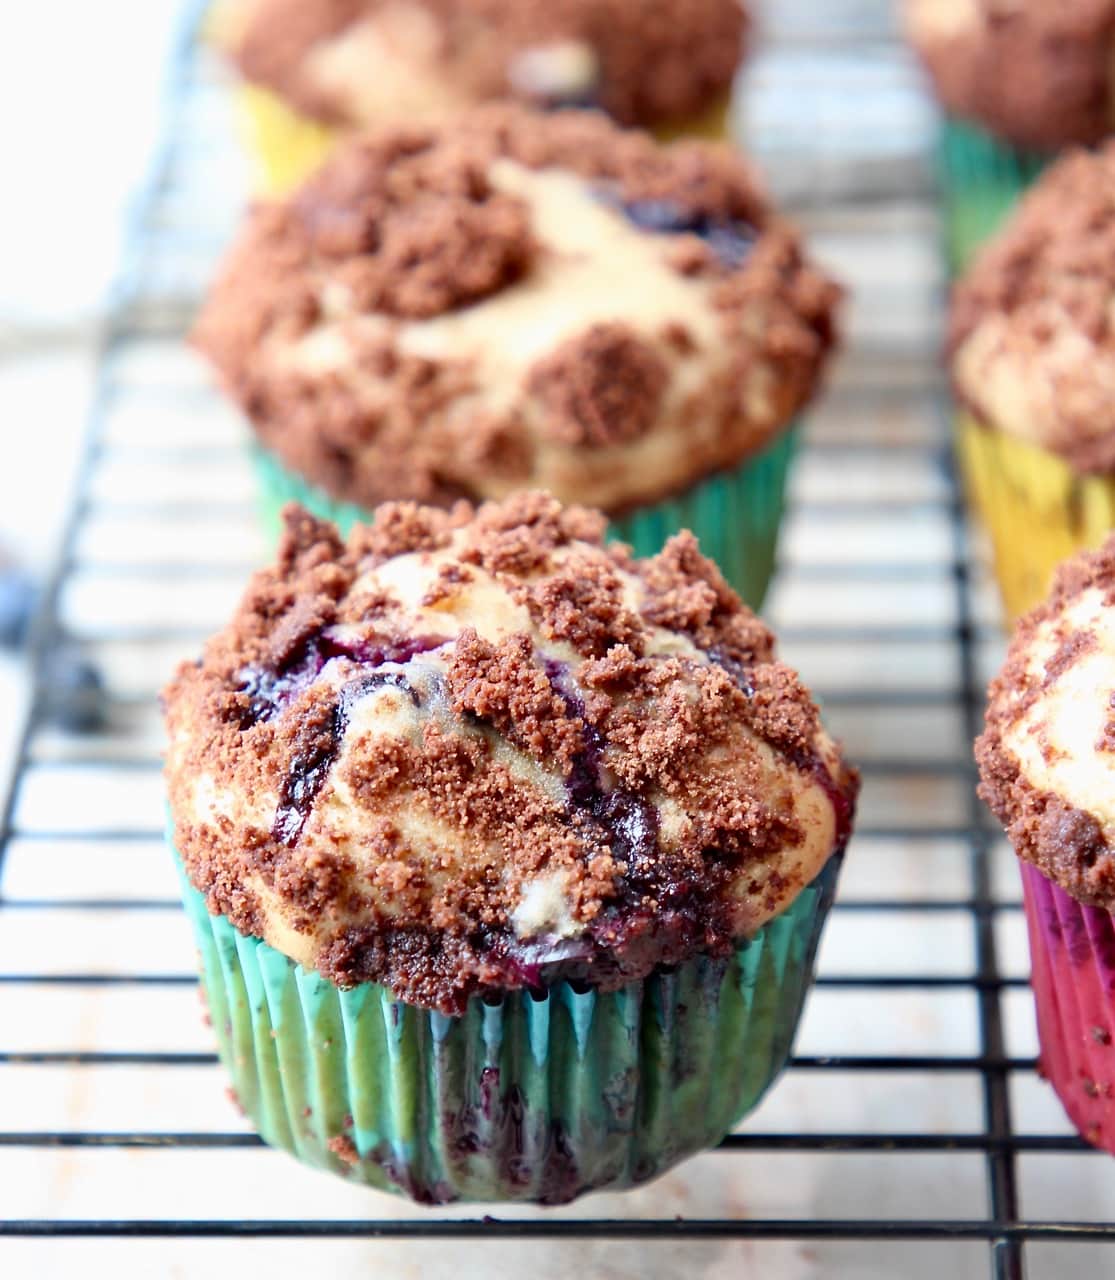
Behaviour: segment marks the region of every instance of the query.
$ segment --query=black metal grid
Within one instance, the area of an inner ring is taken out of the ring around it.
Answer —
[[[986,1244],[990,1274],[1003,1280],[1023,1276],[1027,1245],[1115,1241],[1115,1226],[1099,1221],[1064,1221],[1027,1217],[1020,1202],[1019,1161],[1034,1154],[1099,1159],[1075,1135],[1019,1132],[1012,1114],[1010,1080],[1034,1072],[1033,1060],[1008,1052],[1004,1003],[1026,980],[1004,970],[995,924],[1020,909],[996,890],[991,857],[993,835],[974,795],[969,755],[962,747],[898,758],[859,752],[867,790],[916,783],[953,785],[963,795],[962,808],[925,825],[864,818],[860,839],[928,846],[951,840],[964,848],[967,890],[951,895],[842,896],[833,920],[880,915],[905,919],[961,914],[970,929],[974,967],[966,973],[908,971],[884,955],[872,972],[821,972],[818,992],[965,992],[975,1000],[979,1039],[974,1053],[797,1054],[789,1069],[815,1079],[818,1091],[851,1074],[866,1093],[875,1075],[971,1074],[978,1078],[983,1123],[969,1132],[744,1132],[725,1139],[720,1160],[748,1153],[898,1154],[909,1160],[932,1153],[982,1157],[987,1189],[986,1212],[960,1217],[777,1219],[758,1217],[566,1217],[440,1216],[364,1219],[130,1217],[126,1201],[110,1217],[0,1219],[0,1250],[5,1237],[324,1237],[531,1240],[876,1242],[879,1247],[953,1241]],[[134,212],[126,264],[99,342],[99,370],[78,488],[56,567],[35,626],[32,647],[35,687],[0,816],[0,925],[21,915],[56,912],[71,920],[100,913],[175,913],[172,897],[5,895],[4,858],[15,841],[123,846],[160,840],[159,817],[88,827],[23,820],[20,797],[30,776],[45,764],[150,778],[158,768],[157,750],[129,737],[129,727],[149,703],[155,686],[108,691],[111,750],[99,739],[52,742],[42,678],[51,654],[64,645],[190,648],[218,619],[183,624],[152,611],[149,620],[73,628],[65,593],[83,574],[144,587],[160,578],[178,585],[242,577],[251,559],[219,556],[210,563],[103,557],[83,551],[82,536],[97,519],[134,520],[137,533],[162,519],[236,519],[245,515],[241,500],[178,495],[168,502],[100,494],[97,478],[115,455],[105,438],[105,420],[133,389],[119,369],[137,345],[181,336],[194,302],[194,281],[166,280],[166,267],[219,247],[173,217],[179,192],[202,173],[191,114],[210,74],[197,54],[193,14],[172,73],[170,129],[149,190]],[[781,628],[787,646],[870,653],[900,646],[945,646],[956,665],[952,682],[879,684],[865,665],[859,680],[819,689],[832,718],[901,713],[916,735],[919,715],[956,715],[962,743],[972,740],[982,711],[981,646],[994,635],[994,620],[981,618],[979,577],[945,443],[948,409],[930,359],[901,339],[852,351],[849,371],[832,394],[844,414],[871,423],[903,401],[917,400],[934,414],[924,436],[897,441],[818,432],[807,453],[835,469],[854,469],[883,458],[930,464],[943,483],[927,497],[875,495],[855,501],[802,495],[793,514],[830,523],[835,535],[851,520],[889,522],[896,539],[911,519],[946,517],[949,545],[938,560],[859,556],[839,563],[790,561],[785,578],[811,590],[838,583],[885,593],[908,583],[945,588],[953,611],[944,621],[787,621]],[[262,1145],[252,1133],[208,1129],[189,1132],[61,1129],[0,1132],[0,1149],[18,1149],[29,1164],[51,1149],[136,1149],[228,1151]],[[79,1074],[90,1067],[209,1068],[217,1062],[213,1053],[99,1048],[9,1049],[0,1023],[0,1065]],[[195,983],[189,972],[146,972],[139,957],[133,969],[0,972],[0,988],[140,989],[156,1000],[169,989]],[[208,414],[213,403],[201,393],[184,411]],[[239,447],[217,443],[203,448],[218,461]],[[825,212],[819,226],[846,225],[840,213]],[[843,51],[854,46],[854,30],[837,33]]]

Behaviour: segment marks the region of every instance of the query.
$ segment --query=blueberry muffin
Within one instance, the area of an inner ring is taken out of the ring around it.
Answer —
[[[994,547],[996,571],[1008,617],[1017,617],[1045,597],[1056,564],[1079,548],[1098,545],[1115,524],[1115,332],[1111,311],[1115,295],[1115,143],[1093,152],[1068,153],[1042,177],[1003,231],[982,250],[953,292],[949,345],[952,376],[961,407],[958,436],[968,487]]]
[[[231,623],[167,689],[169,811],[214,1028],[241,1103],[269,1142],[346,1176],[433,1202],[459,1198],[564,1201],[589,1189],[637,1184],[717,1140],[755,1103],[787,1057],[852,816],[856,785],[798,676],[774,658],[772,637],[684,533],[647,561],[603,542],[603,518],[531,492],[474,511],[389,504],[342,542],[333,527],[291,507],[276,566],[256,575]]]
[[[1050,596],[1019,625],[1003,670],[991,685],[986,729],[977,746],[984,798],[1003,825],[1020,859],[1041,1053],[1040,1066],[1082,1136],[1091,1143],[1115,1153],[1115,1007],[1111,998],[1115,985],[1115,725],[1111,691],[1115,683],[1115,538],[1109,538],[1098,551],[1079,554],[1060,568]]]
[[[806,259],[798,234],[773,212],[749,167],[728,149],[704,143],[658,144],[644,134],[622,131],[595,113],[543,114],[497,105],[438,130],[399,130],[350,141],[294,196],[253,210],[201,313],[193,336],[255,426],[271,525],[283,500],[296,499],[344,526],[382,501],[408,499],[431,503],[498,498],[533,486],[604,509],[641,553],[657,551],[668,534],[690,526],[753,605],[760,602],[773,562],[793,420],[817,389],[833,340],[838,289]]]
[[[444,123],[473,106],[500,98],[546,109],[575,106],[600,108],[621,123],[675,134],[689,131],[723,138],[733,76],[743,57],[748,24],[741,0],[225,0],[215,35],[242,77],[246,120],[266,185],[271,191],[286,190],[324,158],[340,133],[357,129]]]
[[[912,43],[924,62],[948,119],[943,137],[941,155],[951,255],[956,266],[963,267],[976,247],[1002,223],[1019,196],[1054,154],[1069,146],[1096,144],[1109,134],[1115,121],[1115,0],[1069,0],[1058,5],[1041,0],[906,0],[907,25]]]
[[[1036,150],[1054,151],[1070,145],[1097,143],[1110,132],[1115,115],[1115,0],[1071,0],[1058,4],[1033,0],[906,0],[907,20],[912,42],[924,61],[941,102],[951,115],[979,125],[1004,142]]]

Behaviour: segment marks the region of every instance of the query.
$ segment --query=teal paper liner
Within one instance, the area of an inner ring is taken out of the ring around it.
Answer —
[[[953,274],[961,273],[978,247],[998,229],[1019,199],[1052,159],[1052,155],[1012,148],[972,125],[949,119],[943,126],[938,155],[948,257]]]
[[[683,529],[690,529],[698,538],[702,552],[716,563],[725,577],[751,607],[757,610],[762,606],[774,570],[789,471],[797,436],[793,427],[734,469],[710,476],[683,495],[633,512],[610,523],[610,536],[631,544],[637,557],[649,556],[658,552],[669,537]]]
[[[371,513],[355,504],[335,498],[286,467],[275,454],[257,444],[252,447],[258,490],[257,505],[264,532],[271,542],[277,542],[283,527],[281,512],[286,503],[297,502],[319,518],[328,520],[336,525],[344,537],[355,523],[366,522],[371,518]]]
[[[190,885],[175,854],[200,959],[202,982],[220,1054],[241,1105],[266,1141],[317,1167],[430,1204],[459,1200],[564,1203],[590,1190],[627,1188],[645,1182],[722,1138],[758,1101],[786,1062],[811,977],[820,931],[833,898],[841,859],[837,854],[790,906],[727,959],[699,958],[606,995],[560,981],[542,993],[512,992],[494,1002],[474,999],[457,1019],[398,1002],[385,988],[371,982],[344,991],[207,911],[203,896]]]
[[[732,470],[711,475],[683,495],[643,508],[611,522],[610,536],[631,544],[639,557],[656,554],[671,535],[688,528],[698,537],[703,552],[716,562],[727,579],[754,610],[762,605],[774,569],[789,470],[794,451],[797,431],[793,426]],[[355,522],[369,520],[370,513],[351,503],[337,500],[286,468],[274,454],[256,445],[253,451],[259,480],[261,518],[269,538],[277,540],[281,527],[282,505],[295,500],[320,517],[333,521],[344,535]]]

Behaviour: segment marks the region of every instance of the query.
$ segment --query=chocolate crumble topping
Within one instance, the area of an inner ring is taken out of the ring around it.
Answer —
[[[570,339],[533,369],[527,386],[538,397],[548,411],[543,428],[555,439],[570,445],[607,444],[637,438],[651,428],[658,416],[661,398],[670,377],[667,367],[656,349],[626,325],[596,325],[580,337]]]
[[[482,639],[469,627],[460,633],[447,676],[453,709],[459,713],[470,713],[493,727],[539,760],[556,760],[565,774],[569,772],[582,745],[584,725],[580,718],[567,716],[564,702],[556,692],[544,670],[535,663],[533,644],[528,634],[510,636],[496,646]]]

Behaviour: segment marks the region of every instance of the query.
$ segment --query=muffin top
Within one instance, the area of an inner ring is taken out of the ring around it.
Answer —
[[[255,576],[230,626],[210,643],[199,663],[183,665],[165,695],[169,734],[167,775],[178,850],[211,910],[342,986],[374,979],[410,1003],[454,1014],[475,994],[543,985],[561,976],[609,989],[699,953],[724,954],[789,904],[848,838],[857,781],[824,731],[806,688],[773,654],[772,637],[684,533],[647,561],[602,543],[603,517],[534,492],[474,510],[387,504],[343,544],[333,528],[290,506],[277,564]]]
[[[975,746],[981,777],[980,794],[1004,826],[1017,853],[1079,901],[1115,911],[1115,535],[1098,551],[1080,554],[1059,568],[1050,599],[1019,623],[1002,672],[991,684],[985,731]]]
[[[1079,471],[1111,471],[1115,462],[1115,142],[1095,152],[1074,152],[1062,158],[1041,177],[1003,231],[983,249],[953,292],[949,340],[954,381],[961,398],[985,423],[1059,453]]]
[[[798,236],[772,214],[749,169],[729,148],[691,142],[663,148],[643,134],[622,131],[597,113],[565,112],[548,116],[512,106],[484,107],[442,131],[398,130],[350,141],[293,197],[254,209],[196,325],[195,342],[213,361],[269,449],[330,494],[365,506],[400,498],[447,505],[457,498],[487,499],[534,486],[614,513],[681,492],[710,472],[734,465],[783,426],[814,389],[831,339],[837,288],[804,261]]]
[[[1096,142],[1112,131],[1114,119],[1112,58],[1115,53],[1115,0],[906,0],[906,23],[910,38],[925,63],[941,102],[952,115],[977,123],[1005,141],[1025,148],[1048,149]]]
[[[598,106],[623,123],[647,126],[680,121],[703,112],[727,93],[744,51],[746,20],[741,0],[233,0],[219,36],[246,79],[275,91],[304,114],[328,123],[359,126],[444,120],[477,103],[508,97],[541,107]]]

